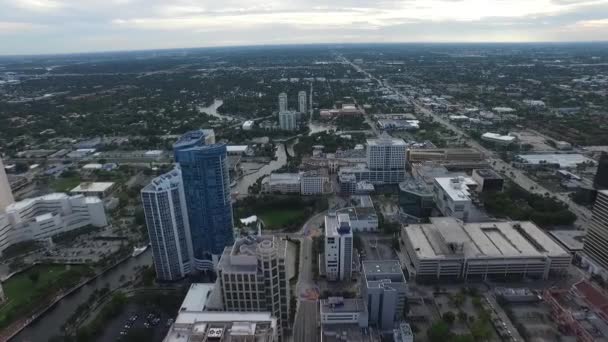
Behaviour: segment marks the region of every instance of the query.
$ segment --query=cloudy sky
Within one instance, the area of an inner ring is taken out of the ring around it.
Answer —
[[[0,54],[27,54],[215,46],[274,44],[374,42],[503,42],[608,40],[608,0],[335,0],[331,1],[309,0],[198,0],[0,0]]]

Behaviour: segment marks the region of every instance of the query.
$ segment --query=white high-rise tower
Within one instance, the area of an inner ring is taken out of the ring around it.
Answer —
[[[288,97],[286,93],[283,92],[279,94],[279,113],[284,112],[288,110]]]
[[[298,102],[299,106],[298,108],[300,113],[306,113],[307,111],[307,95],[305,91],[300,91],[298,94]]]
[[[11,190],[9,181],[5,171],[4,165],[0,157],[0,213],[3,213],[8,205],[14,203],[14,198]]]

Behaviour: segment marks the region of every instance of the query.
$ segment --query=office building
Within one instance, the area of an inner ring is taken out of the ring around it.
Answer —
[[[298,109],[300,113],[307,113],[307,95],[305,91],[300,91],[298,94]]]
[[[280,93],[278,97],[279,109],[279,113],[285,112],[288,111],[288,97],[286,93],[282,92],[283,93]]]
[[[328,297],[330,298],[320,300],[321,341],[326,342],[342,342],[347,341],[360,342],[367,341],[371,342],[380,341],[378,333],[374,334],[368,327],[368,312],[364,300],[359,298],[355,299],[347,299],[340,297]]]
[[[452,217],[432,217],[429,224],[412,224],[402,228],[401,239],[405,246],[405,250],[415,269],[413,276],[419,279],[476,279],[483,280],[493,277],[507,277],[511,276],[534,277],[545,279],[551,274],[560,274],[568,269],[572,255],[532,222],[503,222],[463,223]]]
[[[395,322],[403,317],[403,313],[407,296],[407,283],[398,260],[380,260],[378,261],[364,261],[362,264],[363,279],[362,284],[362,295],[366,302],[370,325],[374,325],[381,331],[392,331],[395,327]]]
[[[501,176],[491,169],[476,169],[472,171],[472,179],[478,184],[477,189],[478,192],[498,192],[503,190],[504,180]]]
[[[602,152],[599,160],[596,174],[594,178],[594,184],[595,188],[600,189],[608,189],[608,153]]]
[[[225,247],[234,244],[233,225],[233,214],[230,196],[230,183],[226,144],[216,144],[206,145],[207,136],[204,130],[190,131],[182,136],[174,145],[175,160],[181,167],[182,177],[192,241],[195,270],[209,270],[214,268]]]
[[[281,130],[293,131],[297,129],[296,116],[296,112],[292,111],[283,111],[279,113],[279,126]]]
[[[305,172],[301,175],[301,195],[319,195],[331,192],[331,185],[327,171],[328,170],[323,169],[318,170],[314,170]]]
[[[331,215],[325,215],[325,273],[329,281],[349,281],[352,276],[353,250],[353,232],[350,223],[350,218],[348,214],[343,214]]]
[[[249,237],[235,241],[233,246],[226,248],[218,265],[218,278],[221,286],[224,308],[229,311],[249,312],[268,311],[272,316],[277,318],[279,334],[281,337],[283,331],[289,324],[290,291],[286,268],[287,258],[287,241],[274,237]]]
[[[0,157],[0,214],[3,213],[6,207],[14,202],[14,200],[12,192],[2,159]]]
[[[190,229],[180,168],[177,168],[157,178],[141,190],[141,196],[149,238],[152,249],[157,279],[167,281],[178,280],[185,277],[192,271],[193,257],[192,240],[190,234]]]
[[[431,189],[422,181],[414,178],[410,178],[399,184],[399,205],[405,215],[420,219],[429,217],[435,205],[433,193]]]
[[[113,191],[115,187],[115,183],[111,182],[83,182],[71,190],[70,189],[70,194],[76,195],[80,194],[80,195],[96,197],[101,198],[105,198]]]
[[[599,190],[595,202],[591,221],[588,227],[583,249],[585,255],[594,265],[594,267],[598,271],[593,273],[608,273],[608,190]]]
[[[438,208],[444,216],[451,216],[464,221],[468,221],[472,206],[471,193],[476,189],[477,183],[470,177],[443,177],[439,178],[435,178],[433,191],[435,202]]]
[[[179,310],[176,318],[162,342],[193,342],[197,341],[218,342],[279,342],[277,319],[268,312],[213,311],[212,303],[217,292],[221,292],[212,284],[192,284]]]
[[[103,227],[108,224],[103,202],[97,197],[85,197],[81,195],[71,196],[61,193],[53,193],[48,195],[27,199],[7,205],[4,213],[0,215],[0,253],[10,246],[17,243],[30,240],[43,240],[58,234],[63,233],[90,225],[97,227]]]
[[[405,173],[407,152],[407,146],[404,140],[390,137],[388,134],[384,133],[377,139],[367,139],[367,165],[370,170],[403,170]]]

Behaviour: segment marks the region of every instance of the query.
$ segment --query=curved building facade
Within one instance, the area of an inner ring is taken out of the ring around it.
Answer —
[[[174,145],[175,158],[181,167],[184,190],[192,241],[194,260],[194,265],[197,270],[205,270],[214,269],[225,247],[234,244],[232,204],[230,198],[230,188],[229,169],[227,157],[227,149],[225,144],[217,144],[205,145],[205,133],[200,130],[188,133]]]

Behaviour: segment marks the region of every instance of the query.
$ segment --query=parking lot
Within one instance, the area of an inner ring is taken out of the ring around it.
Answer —
[[[113,321],[109,323],[103,333],[98,340],[100,342],[128,341],[128,333],[135,334],[138,336],[145,336],[149,342],[161,342],[166,335],[170,326],[172,317],[169,317],[160,310],[156,310],[152,308],[143,308],[130,303],[121,315],[117,316]]]

